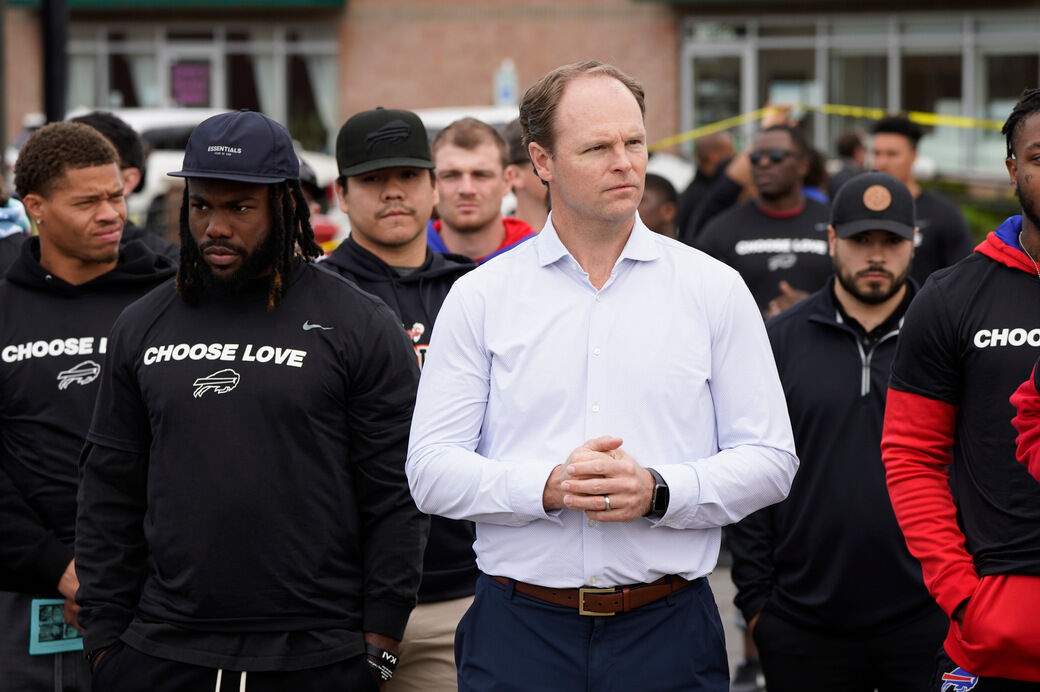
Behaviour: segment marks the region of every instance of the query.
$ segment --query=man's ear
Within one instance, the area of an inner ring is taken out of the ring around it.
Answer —
[[[29,193],[21,200],[30,218],[37,222],[43,217],[46,201],[43,197],[36,193]]]
[[[667,202],[661,205],[661,212],[667,222],[671,223],[675,221],[677,214],[677,205],[671,202]]]
[[[342,185],[338,179],[335,182],[336,193],[339,207],[343,213],[348,213],[348,206],[346,198],[346,190],[343,184]]]
[[[530,142],[528,151],[537,175],[542,181],[549,182],[553,182],[552,165],[552,156],[543,146],[536,142]]]
[[[135,167],[129,167],[120,170],[124,189],[124,196],[127,197],[136,190],[142,179],[142,174],[141,170]]]
[[[1013,157],[1008,157],[1005,161],[1011,184],[1014,189],[1017,189],[1017,159]]]
[[[518,187],[522,187],[521,176],[517,164],[508,164],[505,169],[505,176],[508,188],[512,191],[515,191]]]
[[[828,240],[829,256],[833,258],[837,239],[835,228],[831,225],[828,225],[827,232]]]

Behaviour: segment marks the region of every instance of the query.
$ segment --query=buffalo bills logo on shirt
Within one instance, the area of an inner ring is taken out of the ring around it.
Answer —
[[[943,684],[941,688],[941,692],[966,692],[976,686],[978,682],[978,677],[972,675],[963,669],[959,667],[951,672],[943,673],[941,679]]]
[[[194,398],[200,398],[207,392],[212,391],[216,394],[224,394],[233,390],[238,384],[240,380],[240,375],[232,369],[224,369],[205,377],[201,377],[195,380],[193,386],[195,387]]]
[[[417,343],[425,332],[425,326],[421,323],[417,322],[412,325],[411,329],[407,329],[406,332],[414,343]]]
[[[397,119],[386,123],[375,131],[370,133],[366,137],[366,152],[370,154],[375,146],[382,144],[389,144],[407,139],[411,134],[411,128],[405,121]]]
[[[66,370],[59,372],[57,376],[59,390],[65,390],[72,384],[86,385],[91,383],[99,376],[101,368],[100,364],[92,360],[86,360]]]

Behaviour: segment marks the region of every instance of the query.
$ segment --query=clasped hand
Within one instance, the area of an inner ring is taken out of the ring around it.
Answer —
[[[642,517],[650,510],[654,481],[650,473],[622,448],[623,439],[607,435],[589,440],[571,452],[565,463],[554,468],[550,475],[543,492],[543,505],[546,510],[568,509],[582,511],[591,519],[606,522],[626,522]],[[609,497],[609,508],[605,497]]]

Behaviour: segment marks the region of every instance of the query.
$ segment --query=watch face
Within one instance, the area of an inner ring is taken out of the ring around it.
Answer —
[[[669,490],[667,485],[659,485],[655,487],[653,499],[653,511],[662,515],[666,512],[669,502]]]

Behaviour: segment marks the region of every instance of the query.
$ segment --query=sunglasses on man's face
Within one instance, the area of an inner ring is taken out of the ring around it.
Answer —
[[[781,162],[788,156],[792,154],[790,150],[776,149],[772,149],[764,151],[754,151],[749,156],[752,165],[758,165],[766,156],[772,163],[777,164]]]

